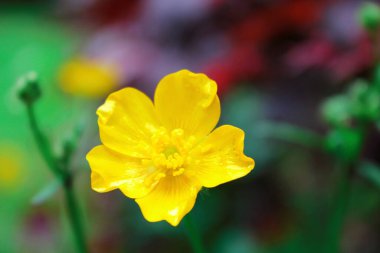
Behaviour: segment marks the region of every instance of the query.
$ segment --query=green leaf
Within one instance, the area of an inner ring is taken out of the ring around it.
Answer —
[[[363,162],[362,164],[361,162],[359,169],[359,173],[365,178],[369,180],[375,184],[376,186],[380,187],[380,168],[379,166],[369,162]]]
[[[257,125],[255,127],[257,133],[259,133],[262,137],[285,141],[302,145],[308,147],[314,148],[318,148],[323,147],[323,140],[324,142],[323,136],[319,135],[317,132],[294,125],[286,123],[273,122],[267,121],[262,121],[255,124]]]
[[[246,253],[257,252],[258,248],[253,236],[247,231],[242,230],[238,230],[234,228],[227,228],[221,232],[218,236],[211,252],[224,253],[228,253],[232,252],[237,253]]]
[[[373,79],[374,78],[373,82],[375,87],[379,90],[380,90],[380,64],[376,64],[375,68],[374,69],[374,75]]]
[[[368,93],[365,103],[367,114],[366,114],[368,119],[373,120],[375,120],[380,118],[380,94],[378,90],[372,87]]]
[[[368,2],[363,4],[359,11],[358,15],[359,21],[363,27],[367,30],[372,32],[379,28],[380,22],[380,8],[378,4]]]
[[[361,132],[357,129],[344,127],[336,128],[331,130],[326,139],[326,149],[344,162],[349,162],[356,159],[357,156],[360,152],[362,141],[362,136]]]
[[[60,188],[62,184],[59,180],[53,180],[43,188],[32,198],[31,203],[34,205],[39,205],[41,204],[53,196]]]

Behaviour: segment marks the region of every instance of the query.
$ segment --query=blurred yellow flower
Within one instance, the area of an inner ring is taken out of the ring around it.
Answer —
[[[254,160],[243,154],[244,138],[244,133],[241,129],[228,125],[221,126],[212,131],[218,122],[220,115],[220,104],[217,94],[217,84],[205,75],[193,73],[187,70],[182,70],[168,75],[161,80],[157,87],[154,98],[154,104],[146,95],[134,88],[125,88],[111,94],[103,105],[97,110],[100,135],[103,145],[96,146],[86,155],[92,170],[91,179],[92,188],[99,192],[106,192],[119,188],[127,197],[135,199],[140,207],[145,219],[151,222],[165,220],[174,226],[178,225],[182,218],[193,208],[199,190],[203,187],[214,187],[218,185],[247,175],[254,168]]]
[[[19,155],[20,153],[13,147],[6,149],[6,147],[2,145],[0,148],[0,190],[5,191],[10,190],[19,186],[22,177],[21,175],[22,165],[20,161],[21,157]]]
[[[88,59],[82,58],[78,58],[72,60],[68,62],[62,66],[59,72],[59,82],[62,89],[66,92],[70,94],[75,95],[86,97],[90,97],[95,98],[104,96],[110,92],[115,88],[118,83],[118,75],[116,69],[110,65],[106,65],[96,61]]]

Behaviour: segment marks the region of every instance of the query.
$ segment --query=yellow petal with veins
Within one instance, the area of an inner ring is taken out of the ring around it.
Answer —
[[[244,132],[239,128],[228,125],[224,125],[217,128],[189,153],[192,158],[192,161],[186,171],[186,173],[197,178],[202,185],[206,187],[214,187],[221,184],[247,175],[254,167],[254,160],[244,155],[243,151],[244,147]]]
[[[210,133],[217,123],[220,116],[220,103],[217,94],[217,87],[216,83],[205,75],[191,72],[187,70],[182,70],[166,76],[160,81],[156,89],[154,99],[154,103],[158,114],[163,124],[168,130],[179,129],[183,129],[186,134],[202,137]]]
[[[87,155],[87,159],[90,165],[92,173],[91,174],[91,185],[94,190],[100,192],[105,192],[120,188],[125,195],[131,198],[135,198],[143,196],[149,193],[157,181],[153,181],[148,184],[145,181],[157,172],[146,163],[142,163],[140,159],[126,156],[112,151],[101,145],[92,149]]]
[[[146,158],[150,158],[151,152],[151,139],[160,124],[156,116],[152,101],[143,93],[133,88],[125,88],[113,93],[106,99],[106,102],[96,111],[99,117],[98,122],[101,140],[104,145],[108,148],[123,154],[135,157]]]
[[[136,201],[140,207],[145,219],[151,222],[165,220],[174,226],[177,226],[181,220],[193,207],[198,193],[201,188],[201,186],[194,181],[184,176],[179,176],[175,177],[169,176],[162,179],[152,191],[145,197],[136,199]]]

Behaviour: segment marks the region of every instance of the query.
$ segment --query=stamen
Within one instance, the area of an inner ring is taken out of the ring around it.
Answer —
[[[184,173],[185,169],[184,168],[180,168],[177,170],[173,170],[172,175],[174,176],[178,176]]]
[[[186,159],[187,147],[187,141],[184,137],[184,133],[183,129],[175,129],[169,132],[164,128],[157,130],[152,139],[152,143],[155,147],[154,150],[155,154],[152,160],[156,169],[167,175],[178,176],[184,173],[185,169],[183,168]],[[158,176],[160,177],[154,178],[158,180],[162,178],[162,176]]]

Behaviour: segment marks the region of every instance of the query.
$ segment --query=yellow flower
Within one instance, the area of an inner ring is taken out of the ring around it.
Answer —
[[[117,86],[118,82],[118,75],[116,70],[112,66],[103,64],[99,62],[83,58],[78,58],[72,60],[68,62],[62,66],[59,72],[59,80],[61,88],[66,92],[73,95],[77,95],[85,97],[99,97],[103,96],[107,94]]]
[[[0,192],[4,191],[8,191],[12,190],[20,185],[22,177],[22,166],[21,162],[22,158],[20,153],[18,149],[17,149],[12,146],[2,144],[0,147]]]
[[[205,75],[193,73],[187,70],[182,70],[168,75],[161,80],[157,86],[154,98],[154,103],[143,93],[133,88],[125,88],[111,94],[106,101],[97,111],[100,137],[103,144],[92,149],[86,156],[92,170],[91,179],[92,188],[99,192],[107,192],[118,188],[128,197],[134,199],[140,207],[145,219],[151,222],[165,220],[174,226],[178,225],[182,218],[193,208],[199,190],[203,187],[209,188],[245,176],[254,168],[254,160],[243,154],[244,138],[244,133],[241,129],[228,125],[221,126],[212,131],[218,122],[220,115],[220,104],[217,94],[217,84]]]

